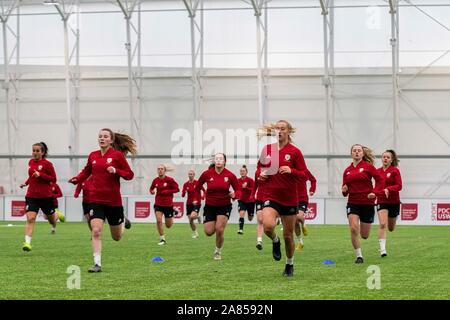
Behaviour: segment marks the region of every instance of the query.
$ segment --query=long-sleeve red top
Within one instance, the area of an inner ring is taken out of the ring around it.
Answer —
[[[162,206],[173,206],[173,194],[179,192],[179,187],[176,181],[172,177],[166,176],[163,178],[156,177],[153,181],[149,189],[150,193],[156,189],[155,205]]]
[[[29,177],[25,183],[28,187],[26,197],[33,198],[53,198],[52,183],[56,183],[57,177],[52,163],[46,159],[36,160],[32,158],[29,162],[29,166],[28,173]],[[36,172],[40,173],[38,177],[35,177],[32,175]]]
[[[202,187],[200,191],[196,192],[195,193],[195,188],[198,182],[199,181],[195,180],[191,181],[189,180],[183,184],[182,193],[182,198],[183,196],[184,198],[187,193],[187,198],[186,203],[187,205],[196,204],[196,205],[201,204],[202,196],[202,192],[203,194],[206,190]]]
[[[306,181],[307,177],[305,172],[307,169],[303,156],[300,150],[290,143],[289,143],[279,150],[277,144],[271,144],[266,146],[262,152],[257,167],[256,175],[258,178],[263,171],[268,175],[267,180],[258,180],[258,193],[263,190],[264,197],[261,201],[271,200],[285,206],[297,206],[298,202],[297,185],[300,180]],[[281,166],[287,166],[291,169],[291,173],[284,173],[282,174],[278,171]],[[261,196],[257,195],[258,199]]]
[[[245,203],[252,202],[255,200],[252,197],[252,193],[254,186],[254,180],[251,178],[247,176],[243,177],[245,178],[240,177],[238,180],[240,190],[236,197],[238,199]]]
[[[383,178],[384,182],[383,190],[377,193],[377,204],[396,204],[400,203],[400,197],[399,193],[402,189],[402,180],[400,172],[398,168],[394,166],[389,166],[385,171],[382,167],[377,170],[381,177]],[[389,189],[388,199],[385,194],[384,189]]]
[[[300,180],[298,183],[298,187],[297,191],[299,199],[299,202],[304,202],[308,203],[309,199],[307,187],[307,181]],[[308,169],[305,172],[307,176],[308,181],[310,181],[310,185],[309,192],[311,192],[315,193],[316,189],[316,179],[311,173]]]
[[[59,198],[63,196],[62,192],[58,184],[56,183],[52,183],[51,186],[52,191],[53,195],[53,198]]]
[[[78,183],[82,183],[91,175],[91,188],[90,197],[91,203],[102,204],[110,206],[122,206],[122,200],[120,190],[120,178],[127,180],[133,179],[134,175],[123,153],[112,148],[109,148],[103,156],[100,150],[95,151],[90,154],[86,165],[76,178]],[[115,168],[115,173],[108,173],[107,168],[111,166]]]
[[[235,194],[239,191],[239,188],[237,178],[232,172],[225,168],[223,169],[221,173],[218,173],[214,167],[203,172],[199,179],[195,189],[197,193],[205,183],[207,184],[206,193],[206,205],[215,206],[223,206],[231,204],[230,187],[232,187]]]
[[[83,202],[86,203],[91,203],[91,199],[90,195],[91,189],[91,179],[89,178],[83,182],[78,184],[75,191],[74,196],[75,198],[79,198],[78,197],[82,190],[83,194]]]
[[[352,162],[345,170],[343,176],[343,185],[347,185],[349,191],[343,192],[343,196],[348,196],[348,203],[350,204],[375,205],[375,199],[368,199],[368,194],[373,193],[377,194],[381,189],[383,184],[383,180],[375,167],[366,161],[361,160],[356,167]],[[375,189],[373,186],[372,179],[375,179]]]

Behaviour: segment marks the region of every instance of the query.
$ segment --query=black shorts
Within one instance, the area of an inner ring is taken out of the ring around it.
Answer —
[[[206,205],[205,204],[203,213],[204,217],[204,223],[212,221],[216,221],[218,215],[224,215],[229,219],[232,210],[232,206],[230,203],[229,205],[221,206],[214,206]]]
[[[298,203],[298,211],[303,211],[305,213],[307,212],[308,204],[309,203],[305,202],[302,201]]]
[[[91,204],[86,202],[82,202],[83,213],[84,215],[91,214],[92,206]]]
[[[249,216],[253,216],[255,213],[255,202],[244,202],[240,200],[238,200],[238,211],[245,211],[247,212]]]
[[[297,206],[285,206],[271,200],[268,200],[264,202],[263,207],[264,208],[270,207],[277,211],[277,212],[280,216],[282,215],[284,216],[295,215],[298,213],[298,209]]]
[[[38,213],[41,208],[42,212],[48,216],[53,214],[55,212],[54,199],[55,198],[32,198],[26,197],[26,212],[34,212]]]
[[[347,217],[351,212],[351,214],[355,214],[359,216],[361,222],[368,223],[370,224],[374,222],[375,208],[375,206],[373,205],[350,204],[347,204]]]
[[[164,206],[154,205],[154,209],[155,213],[158,211],[163,213],[165,218],[173,218],[174,214],[174,211],[173,206]]]
[[[378,204],[377,207],[377,211],[384,210],[388,210],[388,217],[392,218],[396,218],[399,215],[400,211],[400,203],[396,204]]]
[[[195,211],[197,213],[201,212],[200,211],[201,205],[187,204],[186,207],[186,211],[188,216],[192,214],[191,213]]]
[[[260,211],[264,208],[263,207],[264,202],[260,200],[256,200],[255,204],[256,210],[256,211]]]
[[[124,221],[124,211],[123,206],[110,206],[102,204],[91,203],[90,205],[93,212],[91,216],[91,220],[96,218],[104,220],[107,219],[109,225],[114,226],[122,224]]]

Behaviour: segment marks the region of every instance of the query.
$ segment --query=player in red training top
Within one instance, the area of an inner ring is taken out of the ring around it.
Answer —
[[[194,192],[195,188],[197,184],[197,180],[195,180],[195,170],[188,170],[188,180],[183,184],[182,193],[182,197],[185,197],[187,193],[186,210],[192,232],[192,238],[197,239],[199,236],[196,226],[194,222],[197,219],[200,224],[201,222],[200,212],[201,206],[201,202],[204,198],[204,194],[205,190],[202,186],[201,192]]]
[[[103,230],[103,225],[106,218],[109,225],[112,238],[116,241],[120,240],[123,234],[125,228],[130,228],[130,224],[126,225],[120,190],[120,178],[127,180],[133,179],[134,175],[125,157],[126,153],[136,154],[136,148],[135,141],[126,134],[115,133],[111,129],[105,128],[100,130],[98,137],[99,150],[90,153],[86,166],[77,176],[70,179],[69,182],[75,184],[82,183],[90,177],[92,185],[92,188],[90,193],[92,213],[90,222],[92,230],[92,243],[94,266],[87,271],[93,273],[101,272],[101,255],[102,245],[101,238]]]
[[[286,247],[286,262],[283,276],[292,277],[294,272],[293,259],[294,261],[295,244],[293,235],[297,217],[298,205],[297,185],[299,180],[306,181],[306,176],[305,172],[307,168],[301,151],[293,145],[291,135],[296,131],[289,122],[284,120],[280,120],[274,125],[270,127],[269,131],[275,131],[278,142],[273,144],[268,144],[262,151],[257,167],[257,174],[259,181],[259,187],[264,189],[263,221],[265,234],[272,240],[273,246],[272,250],[273,258],[278,261],[281,260],[281,243],[275,231],[277,217],[280,216],[283,226],[283,235]]]
[[[164,215],[165,225],[167,228],[171,228],[173,224],[174,209],[173,204],[173,194],[180,191],[177,182],[173,178],[166,175],[167,171],[172,171],[172,168],[168,168],[166,165],[160,164],[157,168],[158,177],[153,180],[149,190],[150,194],[155,195],[156,193],[154,208],[157,223],[156,225],[160,238],[158,245],[165,245],[166,243],[162,220]]]
[[[31,243],[35,221],[40,209],[45,214],[49,222],[52,226],[52,230],[56,229],[56,224],[59,218],[55,210],[52,188],[52,183],[56,183],[56,174],[52,163],[47,160],[48,152],[48,147],[43,141],[32,145],[32,158],[27,165],[29,165],[28,172],[29,177],[26,182],[20,185],[20,189],[28,185],[28,189],[25,197],[26,203],[26,213],[27,221],[25,227],[25,241],[23,244],[22,249],[27,252],[32,250]],[[62,216],[60,221],[64,222],[64,217]]]
[[[224,153],[219,153],[214,156],[213,165],[201,174],[194,192],[199,192],[204,184],[207,183],[204,211],[204,230],[206,235],[209,236],[216,234],[216,245],[214,255],[214,260],[221,260],[221,252],[224,241],[224,231],[230,216],[232,208],[231,199],[235,199],[235,193],[239,191],[237,178],[232,172],[225,168],[226,164],[226,157]],[[234,191],[229,191],[231,186]]]
[[[243,234],[244,222],[245,213],[247,213],[249,221],[252,221],[255,213],[255,201],[252,197],[252,193],[254,185],[254,180],[248,176],[248,171],[246,165],[243,165],[240,171],[240,176],[242,176],[238,179],[239,185],[239,193],[237,194],[238,204],[238,209],[240,217],[239,220],[239,225],[238,234]]]
[[[359,144],[354,144],[351,149],[352,162],[345,170],[343,176],[342,193],[346,198],[348,195],[347,214],[351,235],[351,240],[355,250],[356,258],[355,263],[363,263],[363,256],[359,236],[366,240],[369,237],[370,229],[374,219],[375,210],[374,210],[376,194],[382,185],[383,180],[376,169],[373,165],[375,159],[372,150]],[[373,186],[372,179],[376,181],[375,190]]]
[[[378,168],[378,172],[384,180],[384,186],[382,191],[377,194],[377,209],[379,221],[379,230],[378,235],[381,257],[387,257],[386,244],[386,225],[391,232],[395,230],[397,216],[399,215],[400,209],[400,198],[399,193],[402,189],[402,178],[398,166],[399,160],[395,151],[393,150],[386,150],[382,155],[382,167]]]

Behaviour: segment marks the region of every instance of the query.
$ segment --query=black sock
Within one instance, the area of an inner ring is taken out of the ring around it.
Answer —
[[[244,224],[244,218],[242,217],[240,218],[239,219],[239,229],[242,230],[243,230]]]

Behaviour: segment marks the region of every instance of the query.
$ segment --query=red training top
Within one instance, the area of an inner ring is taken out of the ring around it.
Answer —
[[[382,167],[377,170],[380,175],[384,181],[384,187],[382,191],[377,194],[377,204],[400,204],[400,198],[399,193],[402,189],[402,180],[400,172],[398,168],[391,165],[385,171]],[[387,199],[385,194],[384,189],[389,189],[389,195]]]
[[[25,197],[34,198],[53,198],[52,183],[56,183],[57,178],[53,165],[49,160],[43,159],[39,160],[31,159],[29,162],[29,167],[28,171],[29,177],[24,184],[29,186]],[[39,173],[39,177],[34,177],[33,175],[35,171]]]
[[[112,148],[109,148],[103,156],[100,150],[95,151],[90,154],[86,165],[76,178],[78,183],[82,183],[90,176],[91,182],[90,203],[101,204],[111,206],[122,206],[122,200],[120,190],[120,178],[127,180],[133,179],[134,175],[123,153]],[[111,166],[115,168],[115,173],[108,173],[107,168]]]
[[[189,180],[183,184],[182,195],[184,198],[187,192],[188,197],[187,195],[186,205],[190,205],[192,204],[197,205],[201,204],[202,197],[202,193],[206,192],[204,191],[206,190],[202,186],[200,191],[196,192],[194,191],[196,186],[198,182],[197,180],[193,180],[192,182]]]
[[[162,206],[169,206],[167,207],[173,206],[173,194],[179,192],[179,187],[176,181],[172,177],[166,176],[163,178],[156,177],[153,181],[149,189],[150,192],[156,189],[155,205]]]
[[[257,172],[259,171],[255,172],[255,176],[253,189],[250,198],[255,200],[258,201],[264,201],[265,197],[266,199],[265,190],[265,184],[261,185],[259,179],[258,180],[259,173]]]
[[[258,162],[256,174],[259,177],[262,172],[265,172],[268,177],[265,181],[261,180],[258,181],[258,188],[263,188],[264,196],[263,201],[270,200],[285,206],[298,206],[297,184],[301,181],[307,181],[306,172],[307,168],[302,154],[300,150],[292,144],[289,143],[278,151],[278,144],[271,144],[264,147]],[[286,173],[282,174],[278,172],[279,168],[283,166],[287,166],[291,169],[291,173]]]
[[[299,181],[297,191],[299,199],[299,202],[304,202],[308,203],[309,199],[306,182],[306,181],[301,180],[303,181]],[[310,180],[310,185],[309,192],[311,192],[315,193],[316,189],[316,179],[311,173],[309,170],[306,170],[306,173],[307,177],[309,182]]]
[[[205,182],[207,184],[206,197],[206,205],[215,206],[225,206],[231,204],[230,197],[230,186],[234,189],[235,194],[239,191],[238,182],[236,176],[232,172],[225,168],[223,170],[221,173],[218,173],[214,167],[203,172],[199,179],[195,189],[198,192]]]
[[[376,169],[373,165],[362,159],[355,168],[352,162],[345,170],[343,176],[343,185],[347,185],[349,192],[343,193],[344,197],[348,195],[348,203],[350,204],[375,205],[375,199],[368,199],[368,194],[373,193],[377,194],[381,189],[383,182],[382,178]],[[374,178],[376,183],[374,190],[372,182],[372,178]]]
[[[78,197],[82,190],[83,192],[83,202],[86,203],[91,203],[90,194],[91,190],[91,180],[89,177],[88,179],[83,182],[84,183],[79,183],[76,188],[74,195],[75,198],[79,198]]]
[[[240,190],[236,198],[245,203],[254,202],[254,197],[252,197],[252,194],[254,186],[254,180],[247,176],[243,178],[242,177],[238,178],[238,179]]]
[[[58,184],[56,183],[52,183],[51,185],[51,189],[53,194],[53,198],[59,198],[63,196],[62,192]]]

